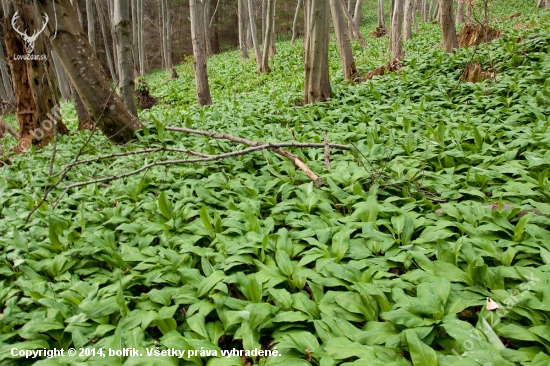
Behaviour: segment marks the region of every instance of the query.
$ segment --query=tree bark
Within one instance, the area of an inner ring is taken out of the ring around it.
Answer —
[[[423,22],[427,22],[428,18],[428,0],[422,0],[421,7],[421,17]]]
[[[273,15],[275,10],[275,0],[266,0],[267,4],[266,24],[265,25],[266,30],[265,31],[265,37],[263,41],[263,48],[262,61],[260,71],[263,73],[270,73],[269,62],[269,57],[271,44],[273,36],[273,28],[272,24],[274,17]]]
[[[132,47],[130,31],[130,0],[116,0],[114,4],[114,24],[117,36],[117,47],[120,75],[120,96],[123,102],[131,113],[137,117],[137,109],[134,95],[135,91],[132,62]]]
[[[34,3],[39,14],[46,13],[50,19],[57,19],[57,22],[49,22],[46,28],[46,32],[50,40],[50,44],[57,54],[70,80],[76,89],[92,119],[103,133],[112,141],[116,143],[125,143],[132,139],[135,132],[143,127],[137,118],[131,113],[118,96],[109,82],[82,29],[78,22],[72,7],[70,0],[55,0],[55,5],[53,0],[35,0]]]
[[[144,17],[144,0],[138,0],[138,5],[137,9],[139,13],[138,16],[138,23],[139,27],[138,31],[139,43],[139,67],[140,76],[144,76],[146,71],[145,62],[145,54],[144,31],[143,23]]]
[[[134,79],[139,75],[139,63],[138,42],[138,33],[137,35],[138,30],[137,5],[137,0],[131,0],[132,34],[132,51],[134,71]],[[102,32],[104,28],[102,20]]]
[[[212,55],[212,51],[210,33],[210,0],[203,0],[205,1],[204,10],[204,14],[205,36],[205,44],[206,54],[208,58]]]
[[[456,25],[464,23],[464,1],[466,0],[458,0],[458,3],[456,17]]]
[[[352,16],[348,11],[346,7],[343,7],[344,13],[348,21],[348,24],[351,25],[353,38],[359,41],[363,47],[367,47],[367,44],[359,30],[358,24],[355,23]]]
[[[71,91],[69,81],[59,59],[52,49],[51,56],[55,70],[55,72],[57,77],[59,89],[64,100],[66,101],[70,100],[71,96]]]
[[[453,0],[440,0],[440,5],[441,13],[440,20],[442,31],[443,45],[445,52],[450,53],[454,53],[454,49],[458,47],[458,40],[454,21],[453,10]]]
[[[298,0],[297,3],[296,9],[293,21],[292,30],[292,35],[291,44],[293,44],[296,38],[297,32],[297,25],[299,17],[299,12],[302,5],[302,0]]]
[[[102,8],[101,1],[96,1],[97,11],[101,25],[102,36],[104,40],[104,44],[107,62],[110,74],[115,85],[118,85],[118,80],[117,75],[115,71],[115,67],[112,60],[111,53],[107,36],[106,26],[104,13]]]
[[[343,10],[345,5],[342,0],[330,0],[330,5],[334,30],[340,55],[340,60],[344,78],[344,80],[353,80],[358,74],[354,61],[349,34],[349,29],[344,18]]]
[[[273,0],[273,8],[271,24],[271,30],[272,34],[270,43],[269,52],[269,56],[271,57],[275,56],[277,52],[275,42],[275,35],[276,7],[276,0]]]
[[[249,29],[252,36],[252,40],[257,62],[258,70],[261,71],[262,65],[262,55],[259,46],[257,38],[257,31],[254,14],[253,4],[253,0],[248,0],[248,6],[247,6],[249,13]]]
[[[193,50],[195,75],[197,96],[198,102],[200,106],[211,105],[212,103],[208,81],[206,57],[205,41],[204,12],[205,0],[190,0],[191,30]]]
[[[378,0],[377,22],[378,23],[377,28],[387,30],[387,28],[384,17],[384,9],[383,0]]]
[[[466,20],[467,24],[471,24],[472,22],[472,4],[472,0],[465,0],[466,2]]]
[[[246,0],[238,0],[238,18],[239,46],[241,58],[245,59],[249,59],[248,51],[246,43],[247,31],[247,24],[246,24],[248,9]]]
[[[305,0],[306,18],[306,38],[304,43],[305,47],[304,53],[305,57],[304,65],[305,71],[305,75],[304,92],[305,96],[304,101],[306,104],[318,101],[325,101],[331,97],[331,92],[328,63],[328,47],[330,32],[330,8],[328,0]]]
[[[94,1],[98,1],[96,0],[86,0],[87,25],[88,29],[88,39],[92,48],[95,52],[97,51],[96,44],[95,20],[94,7]]]
[[[394,0],[394,7],[392,16],[391,33],[391,51],[393,60],[397,59],[401,60],[404,56],[402,41],[402,30],[403,18],[404,4],[404,0]]]
[[[167,0],[160,0],[160,11],[159,13],[161,17],[160,27],[162,51],[162,63],[163,67],[166,71],[170,69],[167,64],[167,45],[166,22],[166,13],[167,13],[165,4]]]
[[[537,3],[536,8],[543,8],[544,4],[544,0],[538,0]]]
[[[414,0],[405,0],[405,7],[404,28],[404,34],[403,38],[404,40],[408,40],[412,39],[412,27],[414,12]]]
[[[3,98],[6,102],[10,103],[13,106],[15,105],[15,97],[12,80],[10,74],[8,70],[8,64],[7,64],[3,49],[2,42],[0,42],[0,73],[2,80],[2,88],[5,94]],[[14,107],[8,108],[4,105],[2,109],[5,113],[13,109]]]
[[[357,0],[355,4],[355,8],[353,16],[353,21],[356,29],[359,29],[361,21],[361,14],[362,4],[362,0]]]

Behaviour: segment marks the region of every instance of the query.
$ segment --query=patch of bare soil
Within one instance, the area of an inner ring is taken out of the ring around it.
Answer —
[[[496,73],[493,71],[488,71],[484,70],[481,64],[477,62],[476,63],[468,62],[460,78],[461,80],[476,83],[488,79],[494,78]]]
[[[140,109],[149,109],[153,107],[153,106],[157,104],[157,99],[151,96],[149,88],[145,80],[140,78],[137,83],[135,93],[138,99],[138,104]]]
[[[461,47],[466,47],[478,45],[487,42],[491,41],[498,38],[502,36],[501,32],[497,29],[489,26],[485,27],[481,25],[477,24],[466,24],[462,29],[458,37],[459,45]]]
[[[373,78],[375,76],[381,76],[387,73],[388,72],[394,72],[400,70],[402,66],[402,64],[400,60],[395,60],[376,68],[365,76],[364,80],[369,80]]]

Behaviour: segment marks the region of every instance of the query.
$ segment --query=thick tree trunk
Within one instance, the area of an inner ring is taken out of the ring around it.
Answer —
[[[4,91],[4,95],[2,98],[5,102],[10,103],[2,105],[2,111],[7,112],[13,110],[15,103],[15,97],[12,80],[8,69],[8,65],[4,54],[2,42],[0,42],[0,73],[2,80],[2,88]]]
[[[132,47],[130,31],[130,0],[117,0],[114,4],[114,24],[117,36],[117,46],[120,75],[120,95],[122,100],[130,112],[137,117],[137,109],[134,95],[135,89],[133,75],[133,69],[131,60],[132,56]]]
[[[57,19],[57,22],[49,22],[46,29],[51,45],[56,52],[70,80],[75,87],[92,119],[103,133],[112,141],[116,143],[123,143],[132,139],[135,132],[143,127],[137,118],[131,113],[118,96],[109,82],[83,31],[78,22],[72,7],[70,0],[55,0],[55,5],[53,0],[34,0],[35,5],[39,14],[46,13],[50,19]]]
[[[98,1],[96,0],[86,0],[87,25],[88,29],[88,39],[93,50],[96,52],[96,43],[95,22],[94,5],[94,1]]]
[[[64,100],[66,101],[70,100],[71,96],[71,91],[69,81],[59,59],[52,49],[51,56],[57,78],[59,89]]]
[[[545,0],[545,6],[547,10],[550,10],[550,0]]]
[[[46,60],[28,60],[12,59],[13,56],[9,57],[9,62],[14,82],[16,101],[16,113],[18,118],[20,142],[19,149],[26,149],[32,144],[43,146],[48,143],[50,139],[54,134],[56,123],[58,134],[64,134],[68,132],[60,117],[58,103],[59,97],[54,72],[47,61],[50,56],[43,36],[39,37],[34,41],[33,55],[45,55]],[[6,4],[5,33],[6,50],[8,55],[24,55],[31,52],[25,48],[23,41],[16,33],[9,22],[17,10],[19,13],[20,19],[28,33],[33,34],[43,27],[43,19],[35,19],[30,2],[12,2]]]
[[[272,23],[274,18],[273,16],[275,9],[275,0],[267,0],[267,7],[266,22],[265,26],[266,30],[265,33],[265,37],[263,41],[263,48],[262,61],[260,71],[263,73],[270,73],[269,62],[269,58],[270,48],[273,36],[273,28]]]
[[[341,66],[343,71],[344,80],[353,80],[358,74],[354,61],[349,34],[349,29],[344,18],[344,3],[340,0],[330,0],[330,5],[334,30],[340,55]]]
[[[297,3],[296,9],[293,21],[292,30],[292,36],[291,43],[294,43],[297,33],[297,25],[299,17],[299,12],[302,5],[302,0],[298,0]]]
[[[262,55],[259,46],[257,38],[257,31],[254,14],[253,4],[253,0],[247,0],[248,3],[247,6],[249,13],[249,29],[252,36],[252,40],[257,62],[258,70],[262,71],[261,70],[262,66]]]
[[[109,70],[113,81],[115,85],[118,85],[118,80],[117,75],[115,71],[115,67],[112,60],[111,53],[107,36],[106,24],[103,9],[100,1],[96,1],[97,11],[99,15],[99,20],[101,24],[102,38],[103,36],[106,57]]]
[[[317,101],[325,101],[331,97],[331,92],[328,63],[328,48],[330,28],[330,8],[328,0],[305,0],[306,18],[306,38],[304,44],[305,48],[304,52],[305,56],[304,68],[305,68],[304,100],[305,104]]]
[[[536,8],[542,8],[544,5],[545,0],[538,0],[537,3]]]
[[[404,0],[394,0],[394,7],[392,16],[391,33],[391,51],[393,60],[398,59],[403,59],[404,55],[403,47],[402,42],[402,30],[403,20],[404,4]]]
[[[454,49],[458,47],[458,40],[454,21],[453,10],[453,0],[440,0],[440,4],[441,14],[440,19],[442,31],[443,45],[445,51],[449,53],[454,53]]]
[[[248,10],[247,5],[247,0],[238,0],[238,21],[239,43],[239,47],[241,56],[244,60],[249,58],[248,51],[246,43],[247,29],[247,22],[246,24]]]
[[[412,27],[414,12],[414,0],[405,0],[405,7],[404,28],[404,37],[403,35],[404,40],[408,40],[412,39]]]
[[[456,25],[464,23],[464,1],[466,0],[458,0],[458,3],[456,17]]]
[[[204,12],[205,0],[190,0],[191,30],[193,50],[195,75],[197,96],[198,102],[200,106],[211,105],[212,103],[208,81],[205,42]]]

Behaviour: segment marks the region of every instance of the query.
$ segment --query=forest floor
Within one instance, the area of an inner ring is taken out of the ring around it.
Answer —
[[[103,136],[86,131],[60,137],[52,177],[49,173],[52,146],[10,157],[12,165],[0,168],[0,363],[7,365],[281,365],[548,365],[550,361],[550,130],[550,12],[535,9],[532,0],[505,1],[495,3],[490,22],[504,34],[497,40],[448,55],[441,50],[439,25],[419,22],[421,32],[405,43],[406,57],[400,70],[356,84],[343,82],[335,43],[330,44],[332,100],[303,106],[303,67],[301,43],[280,42],[268,75],[258,75],[254,58],[242,61],[237,51],[212,56],[208,66],[214,106],[196,107],[192,62],[178,64],[179,79],[167,81],[168,71],[156,71],[146,78],[158,105],[139,114],[147,124],[135,143],[113,147]],[[171,149],[188,149],[209,155],[246,148],[234,142],[167,130],[168,125],[225,133],[255,141],[323,143],[325,132],[330,143],[348,145],[349,151],[330,149],[330,170],[324,162],[325,149],[287,147],[326,182],[319,188],[291,162],[267,150],[204,163],[162,165],[164,161],[188,157]],[[376,26],[376,12],[366,12],[363,30],[369,47],[353,44],[358,69],[364,74],[389,61],[386,38],[366,36]],[[13,347],[20,350],[84,348],[88,352],[37,361],[12,355]],[[71,168],[33,215],[29,214],[80,151],[80,160],[92,160]],[[137,175],[67,189],[72,184],[119,175],[149,165]],[[277,356],[233,355],[222,357],[221,350],[276,350]],[[134,348],[143,355],[103,357],[100,350]],[[186,350],[185,357],[148,355],[154,348]],[[487,79],[475,83],[460,79],[466,68]],[[65,120],[76,118],[70,103],[62,104]],[[14,145],[7,137],[0,142],[5,152]]]

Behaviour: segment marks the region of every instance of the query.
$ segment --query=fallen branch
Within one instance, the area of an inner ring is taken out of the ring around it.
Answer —
[[[263,142],[254,141],[227,134],[220,134],[203,130],[196,130],[183,127],[173,127],[167,126],[166,130],[202,135],[215,139],[224,139],[250,146],[256,147],[259,146],[266,146],[266,148],[278,154],[287,158],[293,162],[295,166],[304,172],[309,178],[313,180],[316,186],[320,186],[324,183],[323,179],[319,177],[297,157],[287,151],[280,149],[280,145]],[[317,147],[324,148],[325,144],[290,143],[289,143],[288,146],[297,147]],[[329,146],[337,149],[348,150],[350,149],[347,145],[331,144]]]
[[[2,138],[4,136],[5,132],[6,131],[10,133],[16,140],[19,140],[19,135],[17,131],[10,125],[0,118],[0,138]]]

